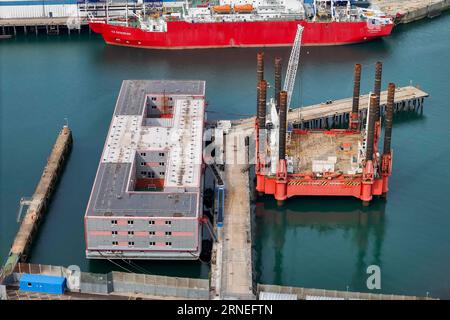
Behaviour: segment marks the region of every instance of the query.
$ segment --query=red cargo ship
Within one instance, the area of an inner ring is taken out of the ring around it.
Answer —
[[[127,9],[124,17],[109,17],[102,19],[90,17],[89,25],[93,31],[102,35],[106,43],[114,45],[160,49],[216,48],[221,47],[266,47],[291,46],[299,24],[304,27],[302,45],[310,46],[317,45],[341,45],[362,42],[390,35],[393,27],[393,19],[378,11],[351,6],[350,1],[337,1],[315,0],[309,6],[298,0],[289,0],[279,1],[279,5],[269,5],[264,1],[255,1],[251,4],[242,5],[234,4],[235,0],[221,0],[221,6],[212,5],[195,7],[184,4],[180,12],[173,8],[168,11],[156,9],[146,13],[144,9],[137,13],[128,13]]]

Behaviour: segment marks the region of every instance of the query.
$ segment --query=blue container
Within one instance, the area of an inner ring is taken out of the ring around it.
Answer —
[[[223,226],[224,218],[224,202],[225,190],[224,186],[219,186],[217,190],[218,212],[217,221],[217,225],[219,228]]]
[[[41,293],[58,294],[63,294],[65,289],[66,279],[63,277],[42,275],[32,274],[22,274],[19,281],[20,285],[20,290],[22,291],[37,292]]]

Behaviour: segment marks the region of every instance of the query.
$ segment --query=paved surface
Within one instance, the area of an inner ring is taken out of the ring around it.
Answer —
[[[396,1],[388,0],[372,0],[373,5],[378,7],[384,12],[395,17],[398,13],[405,16],[400,21],[400,23],[407,23],[415,21],[427,17],[429,12],[432,12],[437,9],[442,10],[442,11],[450,8],[450,0],[394,0]]]
[[[252,297],[252,270],[251,241],[250,205],[249,184],[249,178],[246,165],[231,164],[226,166],[225,175],[226,194],[225,199],[225,211],[222,244],[221,269],[222,277],[221,281],[222,293],[222,298],[247,297]],[[236,158],[239,148],[228,148],[233,150]],[[227,138],[228,143],[234,144],[231,138]]]

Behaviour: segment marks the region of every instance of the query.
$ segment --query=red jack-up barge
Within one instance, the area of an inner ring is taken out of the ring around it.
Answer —
[[[357,64],[355,70],[353,100],[348,129],[325,129],[303,130],[294,128],[287,120],[287,91],[281,91],[281,59],[275,58],[275,98],[266,104],[267,83],[263,78],[263,54],[257,54],[257,78],[258,84],[256,128],[256,190],[261,194],[273,194],[280,205],[288,198],[295,196],[351,196],[361,199],[364,205],[368,205],[375,195],[385,197],[388,191],[388,183],[392,170],[392,159],[391,140],[395,85],[390,83],[388,89],[388,99],[384,119],[385,132],[382,154],[380,154],[379,144],[381,136],[381,123],[380,100],[382,64],[378,61],[376,65],[374,92],[371,96],[367,116],[364,124],[362,114],[359,110],[359,104],[361,65]]]

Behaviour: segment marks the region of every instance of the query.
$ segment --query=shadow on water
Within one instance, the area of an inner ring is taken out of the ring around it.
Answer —
[[[365,285],[367,277],[366,269],[370,265],[383,266],[382,253],[386,222],[385,211],[386,202],[380,199],[375,199],[369,207],[365,207],[356,199],[341,198],[309,197],[293,198],[287,201],[283,207],[278,207],[272,198],[266,196],[257,201],[255,210],[257,223],[255,240],[257,281],[263,283],[268,282],[272,284],[287,285],[308,286],[308,282],[292,283],[286,283],[285,274],[288,264],[298,265],[297,271],[307,279],[308,273],[303,274],[301,265],[310,263],[303,258],[296,260],[293,254],[289,254],[289,245],[296,251],[302,251],[300,243],[295,239],[298,234],[308,232],[315,234],[319,238],[325,236],[329,237],[334,233],[343,232],[349,236],[345,239],[356,249],[351,251],[354,263],[352,275],[346,279],[349,287],[360,291],[367,291]],[[335,249],[331,247],[316,247],[317,255],[324,254]],[[262,275],[262,264],[264,260],[264,279]],[[272,271],[268,274],[267,262]],[[325,257],[322,263],[329,263]],[[266,258],[272,256],[271,260]]]
[[[407,111],[409,112],[404,112],[397,114],[395,114],[393,119],[394,127],[400,127],[403,125],[409,124],[411,123],[423,121],[427,121],[427,117],[425,114],[411,111]]]
[[[224,62],[231,61],[231,65],[226,66],[233,71],[245,69],[249,68],[254,70],[256,61],[255,60],[256,53],[261,51],[265,52],[266,72],[273,69],[272,62],[276,55],[283,58],[286,65],[289,58],[291,47],[286,47],[274,48],[270,47],[264,48],[235,48],[213,49],[171,50],[159,50],[135,48],[121,47],[109,45],[105,45],[104,49],[96,57],[99,63],[109,65],[126,64],[131,66],[152,64],[176,67],[182,66],[186,69],[194,68],[209,69],[211,68],[223,71]],[[330,46],[316,47],[302,47],[301,57],[306,67],[325,64],[329,66],[338,65],[345,63],[353,63],[356,61],[363,63],[389,55],[392,50],[391,45],[382,39],[377,39],[369,42],[344,46],[328,47]]]
[[[110,261],[104,260],[88,260],[87,264],[89,272],[98,273],[107,273],[112,271],[127,272],[154,275],[160,275],[177,277],[208,278],[209,265],[200,261],[163,261],[127,260],[115,259]]]

